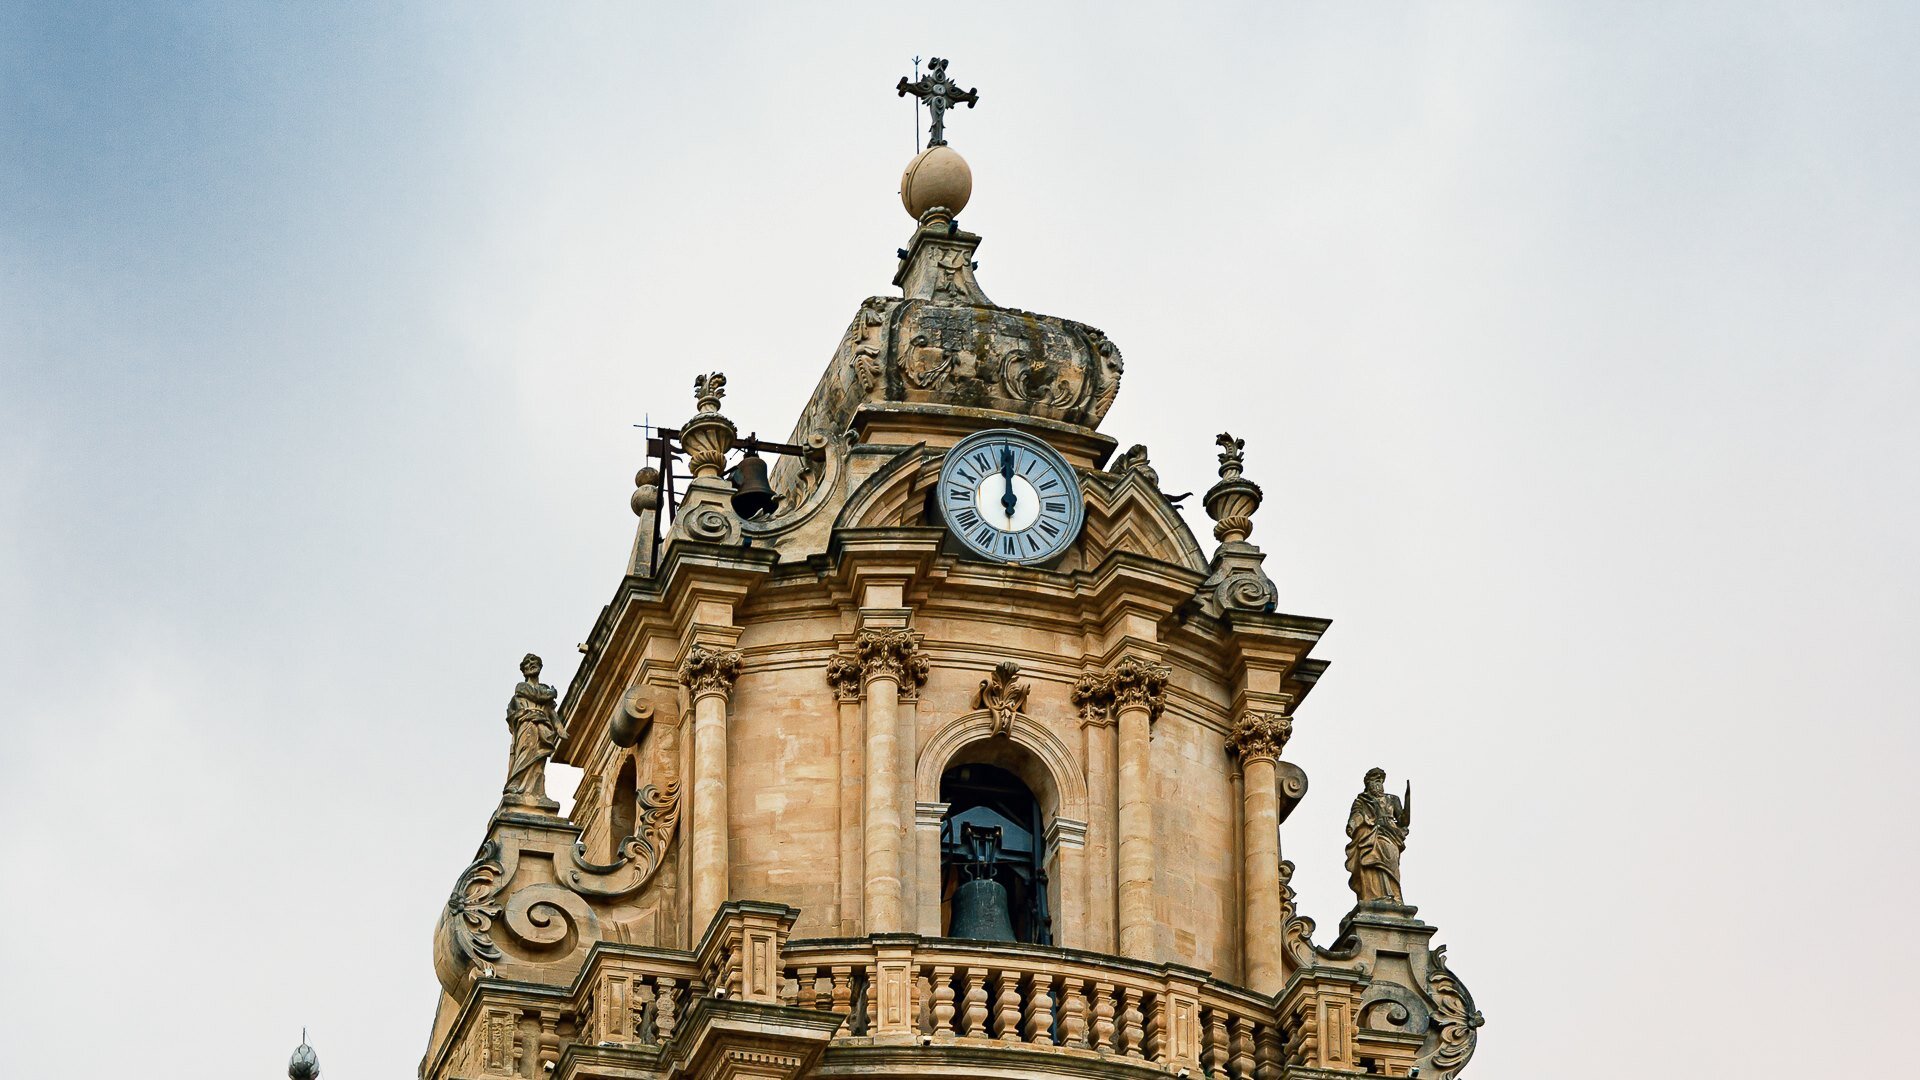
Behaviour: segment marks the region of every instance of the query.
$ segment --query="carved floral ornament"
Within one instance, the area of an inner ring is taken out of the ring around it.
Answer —
[[[838,700],[844,702],[856,701],[860,698],[863,672],[860,664],[853,658],[843,654],[836,654],[829,659],[826,670],[826,676]]]
[[[1171,673],[1171,667],[1129,656],[1120,660],[1110,671],[1115,709],[1123,710],[1133,707],[1144,707],[1148,711],[1150,719],[1157,719],[1164,708],[1163,692]]]
[[[728,694],[738,676],[742,658],[738,651],[726,650],[712,650],[696,644],[678,669],[679,678],[690,694],[696,697],[708,693]]]
[[[1015,716],[1024,711],[1032,684],[1016,681],[1020,666],[1013,661],[1007,660],[997,664],[988,677],[982,680],[975,695],[974,707],[985,710],[991,715],[991,735],[1002,735],[1011,732]]]
[[[1170,666],[1130,657],[1123,658],[1109,670],[1082,673],[1070,696],[1080,713],[1083,723],[1102,724],[1110,722],[1117,711],[1132,707],[1145,707],[1151,720],[1157,720],[1164,708],[1164,688],[1171,675]]]
[[[1278,760],[1291,734],[1293,724],[1289,716],[1274,712],[1249,712],[1242,715],[1230,732],[1227,740],[1229,748],[1243,760],[1259,758]]]
[[[925,683],[930,667],[927,657],[919,648],[917,638],[911,631],[903,629],[862,630],[855,639],[856,661],[866,679],[889,677],[899,684],[903,692],[911,692]]]
[[[1484,1016],[1473,1006],[1471,997],[1446,965],[1444,945],[1432,950],[1429,956],[1431,970],[1427,978],[1428,995],[1432,1001],[1433,1023],[1437,1044],[1429,1059],[1429,1064],[1444,1078],[1454,1077],[1472,1057],[1477,1041],[1477,1029],[1485,1024]]]

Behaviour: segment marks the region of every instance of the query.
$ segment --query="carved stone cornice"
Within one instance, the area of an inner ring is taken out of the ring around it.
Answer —
[[[1148,711],[1150,720],[1157,720],[1164,707],[1164,688],[1171,675],[1170,666],[1127,655],[1108,671],[1114,709],[1144,708]]]
[[[1019,671],[1018,663],[1008,660],[996,665],[987,679],[982,680],[973,700],[974,707],[988,712],[992,718],[991,735],[1003,735],[1011,731],[1015,716],[1024,710],[1032,684],[1015,681]]]
[[[843,654],[836,654],[828,660],[825,675],[835,694],[836,700],[842,702],[857,702],[862,694],[863,670],[858,661]]]
[[[891,678],[898,684],[903,698],[916,696],[918,688],[926,681],[930,666],[927,656],[919,649],[917,637],[910,631],[903,629],[870,629],[860,631],[855,640],[857,662],[866,680],[882,677]]]
[[[678,669],[678,677],[691,696],[696,698],[708,694],[729,695],[739,673],[742,654],[733,650],[713,650],[696,644]]]
[[[1292,732],[1292,720],[1282,713],[1249,711],[1241,715],[1227,736],[1228,747],[1244,761],[1262,757],[1277,762]]]

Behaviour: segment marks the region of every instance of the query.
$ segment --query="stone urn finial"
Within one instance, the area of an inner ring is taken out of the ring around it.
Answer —
[[[1258,485],[1243,478],[1244,439],[1236,438],[1229,433],[1220,433],[1215,440],[1222,449],[1218,456],[1220,480],[1204,495],[1204,505],[1209,516],[1216,522],[1214,532],[1216,539],[1224,543],[1244,543],[1252,533],[1252,516],[1262,503],[1263,495]]]
[[[734,424],[720,413],[720,401],[724,397],[727,379],[724,373],[713,372],[696,377],[694,387],[698,411],[694,417],[682,426],[680,440],[687,453],[694,477],[719,477],[724,469],[726,452],[732,447],[737,431]]]

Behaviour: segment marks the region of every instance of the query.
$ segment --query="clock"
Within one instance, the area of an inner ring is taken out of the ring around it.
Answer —
[[[1038,439],[1012,429],[992,429],[968,435],[948,451],[939,474],[936,497],[945,524],[967,549],[988,559],[1009,563],[1041,563],[1059,554],[1075,539],[1083,522],[1084,508],[1076,473],[1054,449]]]

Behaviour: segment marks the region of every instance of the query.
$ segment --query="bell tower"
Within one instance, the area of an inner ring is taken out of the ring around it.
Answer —
[[[564,694],[541,681],[541,659],[528,654],[508,700],[509,764],[501,802],[438,920],[433,957],[442,992],[420,1074],[423,1078],[1170,1075],[1254,1079],[1457,1075],[1471,1057],[1482,1017],[1407,899],[1400,868],[1413,802],[1369,772],[1348,816],[1347,864],[1356,904],[1326,942],[1295,908],[1281,827],[1307,792],[1307,773],[1285,753],[1303,704],[1328,665],[1312,655],[1328,621],[1289,613],[1253,536],[1263,490],[1248,476],[1246,440],[1219,434],[1219,470],[1202,502],[1214,526],[1210,552],[1187,527],[1140,444],[1125,450],[1101,429],[1125,370],[1118,345],[1087,323],[994,305],[976,280],[978,236],[960,228],[973,174],[945,137],[948,109],[979,102],[936,58],[925,77],[898,84],[932,111],[931,142],[902,175],[901,198],[914,223],[886,295],[863,300],[784,442],[743,435],[726,415],[727,376],[694,372],[688,419],[654,435],[630,500],[639,522],[627,562]],[[584,771],[570,814],[562,817],[540,780],[549,757]]]

